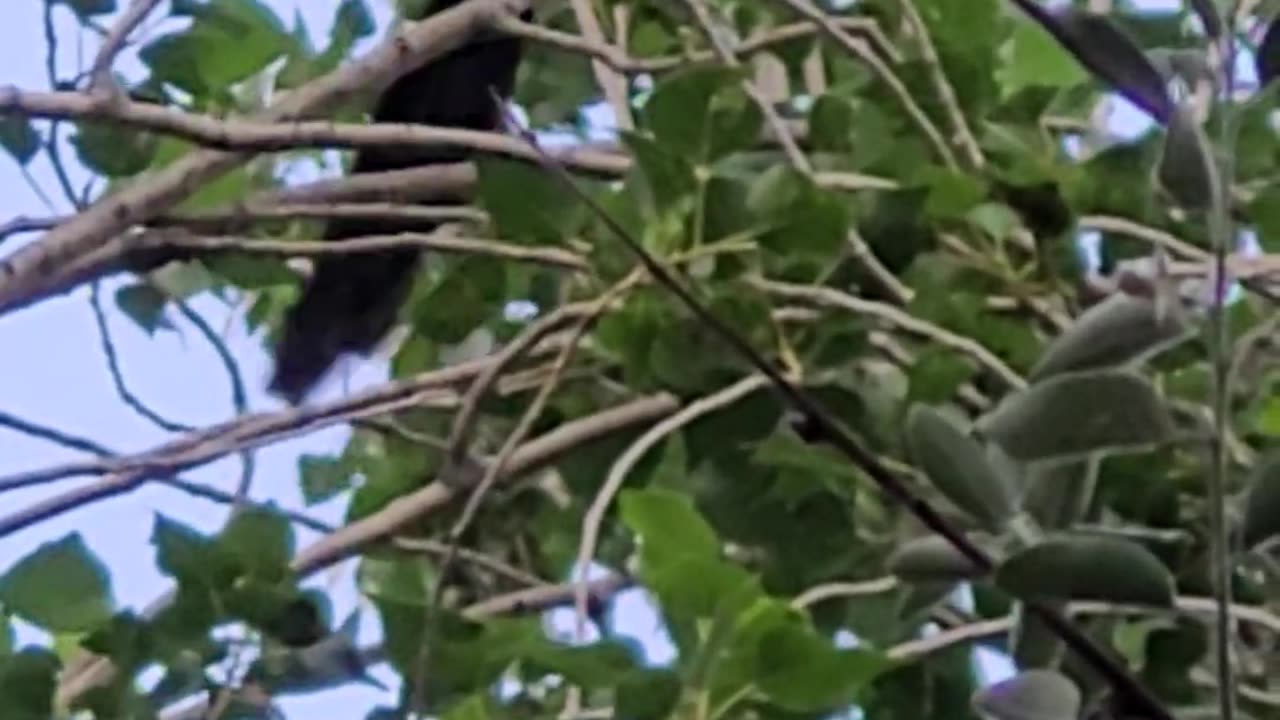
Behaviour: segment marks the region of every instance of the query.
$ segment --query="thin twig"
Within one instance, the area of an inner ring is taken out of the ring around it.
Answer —
[[[112,450],[90,439],[84,438],[67,433],[59,429],[28,421],[0,409],[0,426],[72,449],[101,457],[108,457],[115,454]]]
[[[631,444],[612,464],[604,482],[596,493],[583,518],[576,562],[577,582],[578,590],[575,594],[575,637],[580,641],[584,639],[587,616],[587,593],[588,575],[606,513],[630,472],[648,451],[672,433],[703,416],[721,409],[760,389],[768,387],[770,379],[761,375],[751,375],[715,393],[691,402],[679,411],[651,428]]]
[[[874,52],[865,40],[850,35],[825,12],[816,7],[808,0],[777,0],[797,14],[818,25],[822,32],[869,67],[874,75],[881,80],[935,149],[940,159],[949,167],[956,167],[956,162],[953,153],[942,135],[913,97],[910,91],[887,63]]]
[[[955,138],[965,152],[971,167],[980,170],[985,166],[985,160],[979,145],[968,124],[954,88],[946,74],[927,27],[915,4],[915,0],[901,0],[899,4],[907,21],[910,25],[921,49],[921,55],[942,105],[951,119],[954,128]]]
[[[195,428],[188,425],[168,420],[150,408],[130,390],[124,379],[122,370],[114,343],[111,337],[107,320],[100,296],[100,283],[94,282],[90,288],[90,303],[99,333],[101,346],[108,365],[108,369],[117,393],[128,406],[140,415],[158,427],[168,432],[194,432]]]
[[[90,69],[91,88],[100,89],[114,85],[111,76],[111,68],[116,58],[126,45],[130,34],[145,21],[146,17],[160,4],[160,0],[133,0],[104,38]]]
[[[773,129],[775,137],[783,149],[791,165],[798,171],[805,175],[812,175],[812,167],[787,126],[771,103],[750,80],[744,78],[740,83],[745,94],[758,108],[768,124]],[[683,0],[693,13],[710,45],[723,64],[731,68],[739,68],[741,64],[734,54],[732,48],[721,36],[721,25],[711,17],[711,13],[704,0]]]

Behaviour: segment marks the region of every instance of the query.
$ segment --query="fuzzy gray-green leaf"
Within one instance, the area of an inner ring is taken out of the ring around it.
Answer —
[[[1188,104],[1177,107],[1169,122],[1162,156],[1157,170],[1159,183],[1183,208],[1203,210],[1213,206],[1221,191],[1221,185],[1211,145],[1192,109]]]
[[[1082,702],[1082,693],[1074,683],[1062,674],[1049,670],[1030,670],[1004,681],[994,684],[975,693],[972,702],[975,711],[991,720],[1074,720],[1078,717]]]
[[[1071,373],[1054,376],[1008,398],[978,422],[978,430],[1001,447],[1014,460],[1027,461],[1077,457],[1097,452],[1122,452],[1151,446],[1173,439],[1174,423],[1163,401],[1149,382],[1140,376],[1119,369],[1084,373]]]
[[[1182,313],[1174,312],[1157,313],[1157,304],[1153,299],[1121,293],[1115,293],[1086,311],[1062,334],[1050,344],[1028,377],[1033,382],[1064,372],[1120,366],[1153,354],[1189,334],[1189,328]]]
[[[1067,534],[1046,539],[1005,559],[996,570],[995,583],[1014,596],[1026,600],[1054,601],[1091,600],[1168,607],[1173,603],[1173,579],[1167,568],[1147,548],[1125,539],[1101,536]]]
[[[946,539],[937,535],[930,535],[909,540],[901,544],[887,559],[887,569],[892,574],[905,582],[917,584],[953,582],[980,578],[986,574]]]
[[[934,486],[956,506],[978,520],[988,529],[998,532],[1016,512],[1013,489],[1005,482],[1005,477],[992,468],[981,445],[938,410],[924,405],[916,405],[909,411],[906,424],[907,439],[914,459]]]
[[[1242,533],[1242,541],[1246,547],[1251,547],[1280,533],[1280,452],[1273,452],[1260,459],[1251,474],[1250,485],[1245,503]]]

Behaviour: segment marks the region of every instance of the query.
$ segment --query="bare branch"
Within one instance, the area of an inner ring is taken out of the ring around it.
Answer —
[[[62,273],[62,268],[77,264],[132,225],[148,220],[189,196],[195,190],[249,160],[248,154],[201,150],[186,155],[169,166],[97,202],[71,220],[47,233],[40,242],[24,246],[0,261],[0,312],[9,312],[41,300],[49,275]],[[477,31],[490,25],[499,14],[525,9],[528,0],[469,0],[409,27],[385,41],[369,54],[282,96],[256,119],[267,122],[314,116],[358,92],[380,89],[400,76],[460,46]]]
[[[10,86],[0,88],[0,114],[19,114],[30,118],[95,120],[174,136],[216,150],[265,152],[304,148],[326,148],[402,147],[420,149],[440,147],[455,147],[533,160],[537,157],[523,143],[502,134],[457,128],[410,124],[378,123],[341,123],[326,121],[261,121],[217,118],[207,115],[185,113],[165,106],[78,92],[33,92]],[[575,166],[587,172],[621,175],[631,164],[626,156],[580,148],[575,154]]]
[[[133,0],[104,38],[90,69],[91,87],[98,89],[104,89],[114,85],[111,75],[111,68],[116,58],[126,45],[129,36],[160,3],[160,0]]]

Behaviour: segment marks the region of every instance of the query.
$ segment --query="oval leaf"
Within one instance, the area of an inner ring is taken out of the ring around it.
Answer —
[[[1142,377],[1123,371],[1100,371],[1088,373],[1071,373],[1050,378],[1012,396],[978,422],[979,431],[998,444],[1014,460],[1027,461],[1084,456],[1096,452],[1132,450],[1167,441],[1173,437],[1173,422],[1163,402],[1149,382]]]
[[[1083,535],[1064,535],[1051,538],[1011,555],[996,569],[995,584],[1023,600],[1092,600],[1169,607],[1173,601],[1173,579],[1167,568],[1145,547],[1121,538]]]
[[[1106,300],[1091,307],[1078,318],[1072,326],[1050,344],[1028,378],[1034,382],[1065,372],[1121,366],[1147,357],[1188,336],[1190,329],[1182,313],[1174,312],[1157,312],[1157,304],[1153,299],[1121,293],[1111,294]]]
[[[1263,458],[1255,467],[1251,476],[1249,489],[1245,504],[1242,533],[1242,539],[1245,547],[1251,547],[1280,533],[1280,452],[1272,452]]]
[[[1159,183],[1180,205],[1186,208],[1203,210],[1213,206],[1220,194],[1220,184],[1217,165],[1208,139],[1189,104],[1177,107],[1169,123],[1162,156],[1157,170]]]
[[[1005,482],[1005,477],[990,466],[982,446],[958,427],[955,422],[936,409],[923,405],[915,405],[909,412],[906,424],[907,439],[914,459],[932,483],[947,499],[982,523],[986,528],[998,532],[1016,512],[1013,489]]]
[[[1062,674],[1048,670],[1031,670],[975,692],[972,701],[975,711],[992,720],[1074,720],[1079,716],[1082,700],[1082,694],[1078,687]]]
[[[1104,82],[1161,123],[1166,123],[1174,110],[1164,80],[1136,43],[1108,17],[1072,7],[1051,11],[1042,7],[1034,0],[1015,0],[1019,7],[1039,23],[1086,68]]]
[[[983,577],[986,573],[965,556],[946,539],[937,535],[929,535],[904,542],[887,558],[887,568],[889,572],[905,582],[916,584],[929,583],[946,583]]]
[[[6,610],[40,627],[55,633],[89,631],[111,616],[114,603],[109,573],[99,558],[88,547],[77,531],[57,540],[43,544],[12,567],[0,579],[0,602]]]
[[[1265,87],[1280,74],[1280,18],[1276,18],[1271,23],[1257,49],[1255,56],[1255,65],[1260,89]]]

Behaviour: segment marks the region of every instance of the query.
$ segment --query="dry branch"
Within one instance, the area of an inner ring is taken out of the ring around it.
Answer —
[[[100,200],[66,223],[47,233],[41,241],[21,248],[0,261],[0,312],[11,312],[45,298],[49,275],[63,275],[63,269],[94,253],[129,227],[162,213],[204,185],[249,160],[247,154],[202,149],[185,156],[164,169],[142,179],[127,188]],[[481,29],[491,26],[497,16],[526,9],[528,0],[469,0],[395,34],[365,56],[286,94],[255,119],[268,122],[313,117],[360,92],[378,90],[404,74],[460,46]]]

